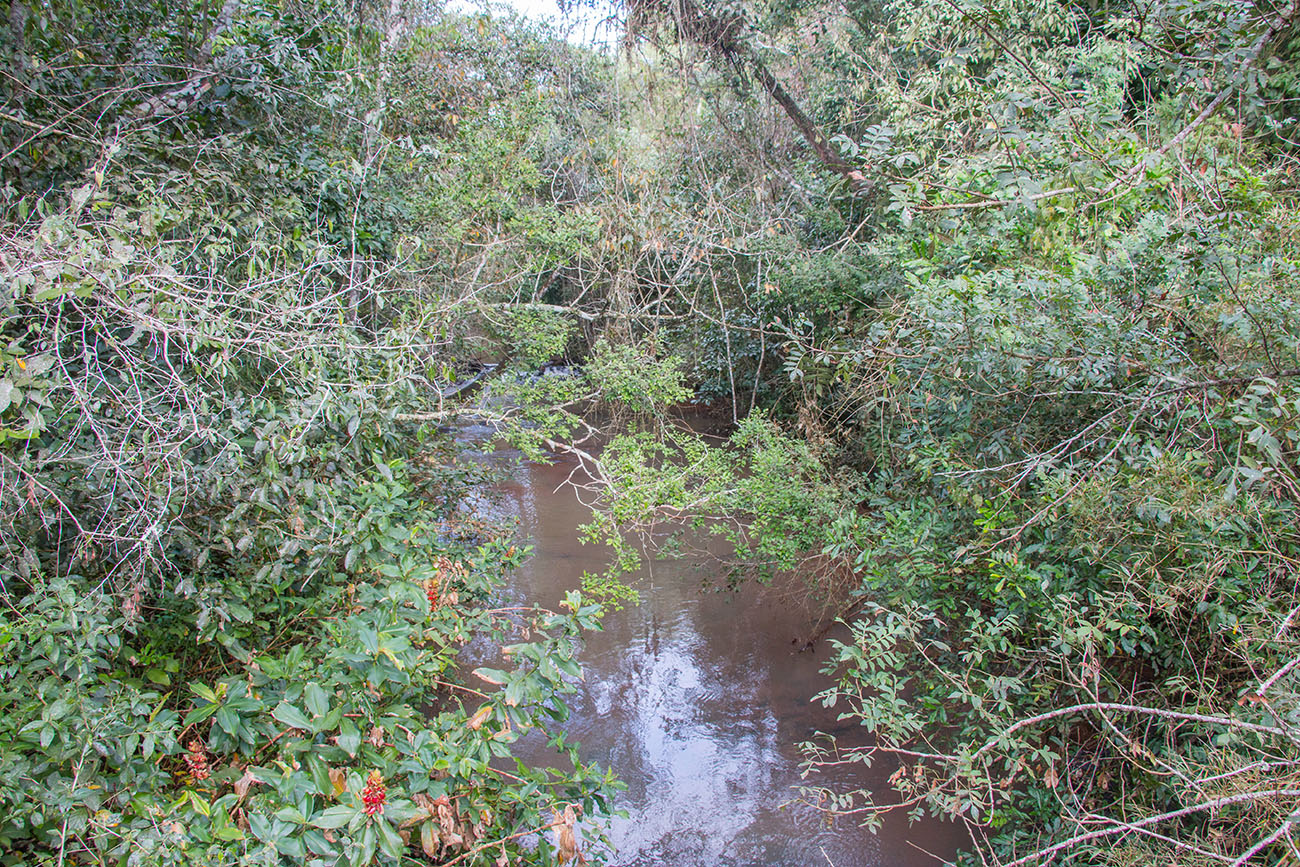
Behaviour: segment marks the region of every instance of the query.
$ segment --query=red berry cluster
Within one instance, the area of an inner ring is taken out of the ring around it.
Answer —
[[[188,753],[183,757],[193,779],[198,782],[209,778],[211,774],[209,763],[204,746],[199,740],[193,739],[187,745]]]
[[[370,816],[382,814],[386,800],[386,788],[381,774],[376,770],[372,770],[368,776],[366,784],[361,795],[365,813]]]
[[[440,601],[440,589],[439,582],[435,580],[429,580],[425,582],[426,595],[431,612],[438,608]]]

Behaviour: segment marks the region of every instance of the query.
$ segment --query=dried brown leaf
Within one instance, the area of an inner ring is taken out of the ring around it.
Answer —
[[[438,829],[434,822],[429,822],[425,823],[421,828],[421,847],[425,855],[431,860],[436,860],[441,843],[439,838]]]
[[[476,731],[480,729],[484,723],[492,715],[492,708],[490,704],[485,704],[477,710],[473,716],[468,720],[467,725],[470,729]]]
[[[446,845],[450,845],[450,838],[455,835],[459,841],[459,836],[455,834],[456,826],[458,817],[447,796],[444,795],[435,800],[438,817],[444,836],[447,841]]]
[[[558,817],[557,836],[557,857],[560,863],[566,863],[579,855],[575,830],[576,822],[576,817],[572,806],[566,806],[562,817]]]
[[[251,770],[245,769],[244,774],[234,784],[234,789],[237,795],[237,803],[242,802],[245,798],[251,785],[263,782],[255,776]]]

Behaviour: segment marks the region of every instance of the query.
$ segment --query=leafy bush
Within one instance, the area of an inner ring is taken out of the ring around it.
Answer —
[[[14,73],[0,82],[0,212],[0,737],[0,767],[13,781],[0,796],[0,861],[9,864],[334,864],[550,861],[572,856],[577,815],[589,820],[595,838],[617,784],[607,772],[582,762],[557,729],[579,670],[573,656],[582,630],[596,627],[601,610],[574,593],[559,612],[493,609],[491,598],[526,553],[462,513],[466,491],[480,474],[446,438],[400,420],[430,402],[455,322],[456,296],[421,285],[424,190],[403,191],[395,177],[438,156],[381,134],[385,117],[401,113],[386,81],[411,72],[410,41],[394,45],[382,16],[365,3],[17,4],[0,53]],[[532,729],[544,731],[572,771],[525,767],[511,759],[511,743]],[[508,659],[469,686],[460,652],[472,638]],[[545,336],[522,324],[514,330],[533,356],[562,345],[568,326],[557,321]],[[544,114],[530,95],[502,90],[499,101],[517,100]],[[384,157],[401,150],[408,163],[388,174]],[[540,40],[520,26],[520,42]]]

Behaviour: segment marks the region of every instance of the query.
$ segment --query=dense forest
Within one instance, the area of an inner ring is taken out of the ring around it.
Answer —
[[[655,539],[715,540],[716,583],[782,582],[848,624],[817,700],[872,734],[870,748],[818,737],[803,746],[808,766],[896,761],[889,789],[796,793],[838,821],[877,823],[887,811],[952,818],[970,828],[965,864],[1300,864],[1300,311],[1300,3],[1295,0],[628,0],[608,9],[620,44],[586,48],[516,16],[454,12],[426,0],[8,0],[0,52],[0,864],[546,864],[599,859],[600,819],[618,808],[618,768],[585,763],[563,734],[581,635],[636,595],[626,578]],[[528,549],[463,506],[488,470],[463,456],[447,430],[465,417],[490,426],[533,459],[564,451],[583,461],[597,503],[589,534],[616,552],[608,574],[587,576],[558,610],[502,608],[496,594]],[[531,728],[553,739],[563,771],[510,762],[513,742]],[[491,641],[513,667],[466,672],[461,649]],[[681,419],[692,404],[724,417],[728,439],[704,438]]]

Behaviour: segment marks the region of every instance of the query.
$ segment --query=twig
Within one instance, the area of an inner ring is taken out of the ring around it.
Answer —
[[[449,867],[485,849],[500,845],[506,842],[532,834],[537,834],[554,827],[564,824],[563,818],[556,818],[550,822],[538,827],[524,830],[474,847],[452,859],[443,863],[442,867]]]
[[[1259,792],[1248,792],[1220,798],[1132,822],[1121,822],[1117,820],[1107,820],[1115,822],[1114,826],[1075,836],[1002,865],[1002,867],[1015,867],[1046,858],[1058,852],[1086,842],[1144,828],[1157,823],[1227,806],[1275,797],[1300,797],[1300,789],[1278,789]]]
[[[1258,841],[1248,849],[1238,858],[1232,862],[1232,867],[1244,867],[1253,857],[1278,839],[1289,830],[1291,822],[1288,818],[1272,833]]]
[[[914,206],[912,210],[921,211],[964,210],[972,210],[1010,206],[1026,201],[1034,202],[1081,191],[1077,187],[1071,186],[1046,191],[1020,198],[1012,199],[993,199],[970,202],[934,204]]]
[[[1265,48],[1290,22],[1300,10],[1300,0],[1294,0],[1290,8],[1276,17],[1268,28],[1255,42],[1247,58],[1241,63],[1240,70],[1243,74],[1256,64]],[[1187,125],[1177,134],[1151,155],[1160,157],[1184,141],[1211,116],[1236,90],[1236,85],[1229,85],[1220,91],[1212,101]],[[1145,168],[1147,158],[1143,158],[1122,175],[1106,186],[1090,204],[1094,205],[1120,186],[1129,182]]]
[[[1272,735],[1287,737],[1289,733],[1283,729],[1226,717],[1187,713],[1137,705],[1103,702],[1091,702],[1058,709],[1021,720],[990,740],[970,757],[971,762],[993,749],[1013,733],[1023,728],[1055,718],[1085,711],[1108,711],[1145,714],[1170,719],[1200,722],[1244,729]]]

